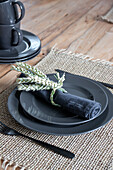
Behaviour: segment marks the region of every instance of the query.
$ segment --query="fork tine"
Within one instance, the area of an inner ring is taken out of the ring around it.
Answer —
[[[8,129],[9,129],[7,126],[0,121],[0,132],[3,133]]]
[[[0,121],[0,133],[2,133],[6,135],[20,135],[20,133],[13,129],[4,124]]]
[[[0,133],[5,134],[6,128],[7,127],[0,126]]]
[[[8,135],[11,130],[11,128],[10,128],[4,124],[0,121],[0,133],[7,135]]]
[[[4,127],[3,126],[3,125],[0,121],[0,128]]]
[[[3,132],[6,128],[6,127],[0,120],[0,132]]]
[[[0,127],[7,127],[7,126],[0,121]]]

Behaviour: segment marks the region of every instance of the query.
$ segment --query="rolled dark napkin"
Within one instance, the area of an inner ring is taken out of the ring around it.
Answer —
[[[86,119],[90,119],[95,117],[98,116],[101,110],[101,104],[95,101],[94,101],[84,98],[73,95],[69,93],[64,93],[60,90],[57,90],[55,93],[54,97],[54,101],[57,105],[58,104],[64,109],[75,114],[80,116],[81,117]],[[49,90],[39,90],[41,91],[37,91],[33,92],[34,95],[38,97],[40,97],[46,101],[47,102],[51,103],[50,98],[51,91]]]

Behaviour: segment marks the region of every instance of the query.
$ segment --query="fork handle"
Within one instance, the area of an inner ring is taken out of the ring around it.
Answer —
[[[42,146],[43,146],[43,147],[55,152],[56,153],[68,158],[72,158],[71,159],[75,157],[75,153],[74,155],[73,153],[69,151],[58,147],[47,143],[39,140],[37,140],[31,137],[21,134],[20,135],[29,139]]]

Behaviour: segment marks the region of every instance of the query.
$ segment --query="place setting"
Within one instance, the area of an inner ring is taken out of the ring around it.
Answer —
[[[41,42],[38,36],[30,32],[25,30],[21,30],[21,22],[25,15],[25,8],[22,2],[18,1],[5,0],[1,0],[0,3],[0,64],[11,64],[15,63],[15,65],[12,65],[12,70],[22,73],[16,80],[16,88],[12,90],[9,95],[7,101],[7,107],[8,113],[23,129],[25,128],[34,132],[43,134],[47,135],[60,136],[74,136],[89,133],[99,129],[108,123],[112,119],[113,115],[113,94],[108,88],[113,89],[113,84],[105,83],[98,81],[73,73],[73,74],[63,70],[63,67],[60,66],[61,70],[57,68],[57,63],[54,67],[54,72],[47,74],[42,71],[37,67],[28,65],[28,64],[24,62],[33,58],[39,54],[41,50]],[[5,135],[16,136],[21,136],[30,140],[40,145],[45,148],[50,150],[67,158],[73,159],[75,156],[75,154],[67,149],[50,144],[47,142],[40,140],[34,138],[20,132],[19,131],[9,127],[4,121],[0,120],[0,133]],[[49,65],[47,66],[44,62],[44,67],[47,69]],[[62,62],[64,63],[64,59]]]
[[[111,1],[99,3],[90,1],[86,3],[81,3],[81,1],[50,1],[44,1],[36,0],[32,1],[22,0],[0,0],[0,169],[8,170],[11,169],[31,170],[44,169],[60,169],[78,170],[81,169],[112,169],[113,164],[112,157],[113,103],[113,62],[112,37],[113,25],[107,20],[113,10]],[[99,22],[97,18],[100,18]]]
[[[25,15],[25,8],[22,2],[20,1],[19,1],[4,0],[0,1],[0,64],[7,64],[14,63],[20,61],[26,61],[31,59],[35,57],[40,53],[41,47],[41,43],[39,37],[34,34],[30,32],[25,30],[21,30],[21,22]]]
[[[60,69],[54,68],[55,74],[52,70],[50,74],[46,74],[40,70],[40,64],[39,67],[31,66],[26,63],[20,62],[16,62],[16,65],[12,65],[12,69],[22,74],[17,78],[16,83],[16,88],[11,91],[11,89],[6,102],[8,110],[7,114],[12,116],[7,121],[10,123],[6,123],[7,120],[2,118],[0,124],[0,132],[6,135],[17,136],[22,136],[45,148],[63,156],[64,157],[71,159],[75,158],[75,154],[68,149],[64,149],[64,148],[60,146],[56,146],[55,144],[51,144],[40,139],[35,139],[34,136],[30,137],[27,133],[23,133],[24,129],[37,133],[44,135],[54,136],[59,138],[59,136],[67,136],[71,139],[72,134],[74,136],[85,134],[97,130],[105,125],[112,119],[113,115],[112,111],[113,109],[112,102],[113,104],[113,96],[111,92],[105,86],[112,88],[112,84],[96,81],[86,77],[64,71]],[[20,130],[14,126],[14,130],[9,126],[13,118],[19,125],[23,129],[20,133]],[[45,63],[44,59],[41,63]]]
[[[32,130],[43,133],[54,135],[59,135],[63,136],[68,135],[74,135],[91,132],[101,127],[107,123],[111,120],[113,116],[112,111],[113,107],[112,104],[113,100],[113,96],[111,92],[103,85],[99,82],[90,79],[85,77],[68,73],[57,69],[57,74],[50,74],[46,75],[42,72],[34,67],[31,66],[24,63],[19,62],[16,67],[12,65],[12,69],[13,69],[22,73],[20,77],[21,78],[17,78],[17,88],[13,90],[8,99],[8,108],[9,112],[14,119],[20,124]]]

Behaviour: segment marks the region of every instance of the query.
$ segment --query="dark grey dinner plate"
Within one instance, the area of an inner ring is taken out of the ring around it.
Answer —
[[[71,94],[72,94],[85,98],[99,102],[101,105],[101,111],[99,115],[90,119],[87,120],[80,117],[72,113],[67,112],[67,111],[62,109],[58,107],[52,106],[52,105],[45,102],[42,99],[38,98],[31,93],[25,91],[21,92],[20,99],[20,103],[25,112],[31,116],[35,118],[44,122],[53,124],[62,125],[75,125],[85,123],[94,119],[101,115],[106,109],[108,104],[108,98],[105,92],[101,86],[94,82],[94,81],[84,77],[76,75],[74,75],[73,80],[72,80],[70,76],[66,74],[66,80],[64,81],[64,85],[63,87]],[[55,81],[54,76],[54,74],[52,74],[48,76],[50,79]]]
[[[17,91],[17,89],[13,90],[11,94],[9,95],[8,102],[8,108],[9,112],[16,121],[20,124],[26,127],[27,128],[41,133],[45,133],[55,135],[63,135],[65,136],[70,135],[74,135],[78,134],[87,133],[97,129],[101,127],[107,123],[112,119],[113,115],[113,96],[111,92],[106,88],[102,85],[101,86],[104,90],[106,93],[108,97],[108,106],[107,108],[100,116],[93,120],[83,124],[70,126],[65,126],[55,125],[49,124],[41,121],[35,120],[37,119],[32,119],[32,117],[27,117],[22,110],[19,109],[20,107],[18,98],[15,95]]]
[[[40,50],[41,46],[41,42],[38,36],[34,35],[34,34],[27,31],[23,31],[25,30],[21,31],[23,32],[23,42],[18,46],[13,47],[12,49],[6,50],[0,50],[0,62],[7,62],[20,59],[26,59],[24,58],[30,56],[34,54],[38,51]]]

